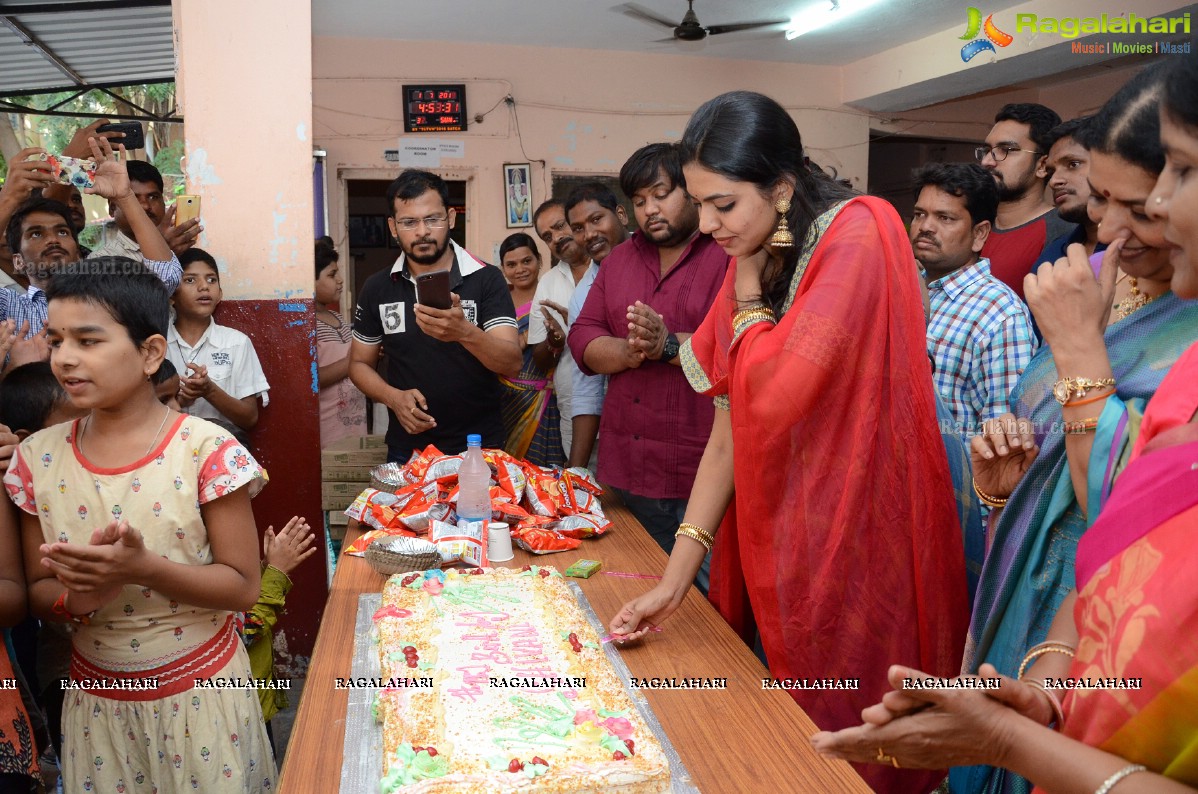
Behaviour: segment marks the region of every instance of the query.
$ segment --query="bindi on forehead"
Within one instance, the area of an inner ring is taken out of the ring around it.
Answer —
[[[1104,197],[1109,198],[1111,195],[1109,190],[1108,190],[1103,189],[1102,193]]]

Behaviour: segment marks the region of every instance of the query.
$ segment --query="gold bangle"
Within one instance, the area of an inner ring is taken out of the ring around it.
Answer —
[[[973,481],[973,488],[976,494],[983,503],[990,507],[997,508],[1005,507],[1009,500],[1009,497],[999,497],[993,496],[981,490],[978,485],[975,478]]]
[[[772,323],[776,323],[776,317],[773,311],[767,307],[763,306],[758,306],[739,310],[732,316],[734,332],[740,333],[745,327],[758,322],[767,321]]]
[[[1042,683],[1034,681],[1028,681],[1023,683],[1025,683],[1040,690],[1046,694],[1049,700],[1050,706],[1054,714],[1056,724],[1055,730],[1062,731],[1065,717],[1061,703],[1054,693],[1048,690]]]
[[[1081,420],[1073,421],[1065,421],[1063,425],[1064,434],[1084,434],[1096,430],[1099,421],[1099,417],[1092,417]]]
[[[713,541],[709,540],[705,533],[701,534],[693,529],[686,526],[680,526],[675,535],[676,538],[682,536],[688,537],[698,542],[704,546],[709,553],[712,549]]]
[[[1046,642],[1032,647],[1022,660],[1017,676],[1018,679],[1022,679],[1030,663],[1037,658],[1048,653],[1060,653],[1071,658],[1075,658],[1075,649],[1064,643]]]
[[[1052,393],[1060,404],[1065,405],[1071,400],[1073,396],[1084,397],[1089,390],[1104,387],[1114,387],[1116,383],[1114,378],[1105,378],[1093,380],[1086,378],[1062,378],[1053,385]]]
[[[714,533],[707,530],[694,524],[686,522],[684,522],[679,525],[679,529],[687,528],[699,533],[709,539],[714,544]]]

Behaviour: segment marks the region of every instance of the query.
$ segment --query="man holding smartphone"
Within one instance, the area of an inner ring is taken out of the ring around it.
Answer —
[[[502,447],[505,435],[500,412],[501,389],[497,375],[515,377],[522,365],[514,306],[501,271],[478,260],[448,238],[457,214],[449,205],[447,184],[438,175],[408,169],[388,187],[389,225],[403,252],[390,271],[373,274],[360,289],[354,316],[349,376],[362,393],[387,406],[390,420],[387,435],[388,461],[406,461],[413,450],[433,443],[446,454],[463,451],[467,434],[481,433],[485,447]],[[427,304],[443,304],[445,276],[420,281],[422,276],[440,271],[448,272],[449,309],[435,308]],[[382,350],[387,353],[384,375],[375,370]]]

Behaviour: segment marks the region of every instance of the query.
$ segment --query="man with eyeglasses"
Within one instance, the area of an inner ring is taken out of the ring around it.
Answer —
[[[448,186],[437,174],[408,169],[388,187],[389,227],[403,251],[391,269],[371,276],[359,291],[354,317],[348,376],[363,393],[388,407],[389,421],[386,439],[389,462],[406,461],[413,451],[434,443],[441,451],[452,454],[465,450],[467,434],[481,433],[484,447],[502,448],[505,437],[500,410],[501,387],[497,375],[516,377],[522,365],[514,306],[503,273],[475,258],[448,238],[457,216],[448,199]],[[449,270],[452,307],[438,309],[417,303],[416,279],[426,273]],[[376,371],[380,350],[386,353],[385,376]]]
[[[995,123],[982,146],[975,148],[975,158],[995,178],[1000,200],[996,222],[980,254],[990,260],[992,276],[1008,285],[1023,299],[1023,280],[1036,263],[1037,256],[1048,241],[1071,230],[1071,225],[1061,219],[1045,198],[1047,173],[1045,169],[1051,130],[1061,122],[1058,114],[1043,105],[1032,103],[1013,103],[1004,106],[995,117]]]

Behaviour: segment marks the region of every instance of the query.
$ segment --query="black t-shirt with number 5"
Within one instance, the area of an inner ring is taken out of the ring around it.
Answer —
[[[408,433],[389,409],[389,425],[386,440],[392,460],[406,461],[412,450],[434,444],[447,455],[464,451],[468,433],[481,433],[484,447],[502,448],[505,436],[501,415],[501,386],[497,375],[489,370],[460,343],[443,342],[426,335],[415,321],[416,290],[414,280],[402,255],[391,270],[373,274],[360,289],[353,321],[353,338],[365,344],[382,346],[386,356],[385,381],[399,390],[418,389],[427,401],[428,412],[437,423],[433,429],[415,436]],[[499,269],[481,262],[454,243],[454,260],[451,271],[451,291],[459,295],[466,318],[486,332],[501,326],[517,327],[514,306],[507,283]]]

